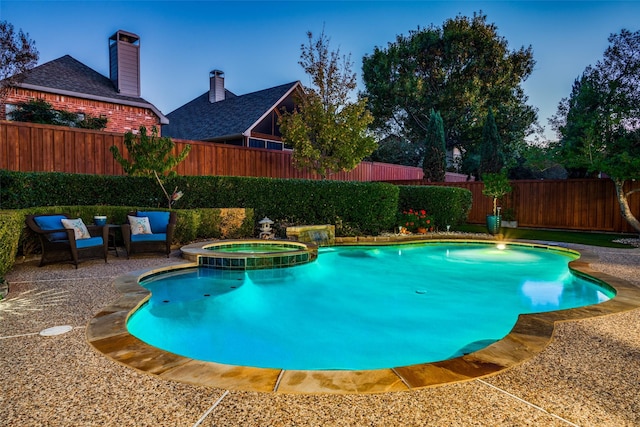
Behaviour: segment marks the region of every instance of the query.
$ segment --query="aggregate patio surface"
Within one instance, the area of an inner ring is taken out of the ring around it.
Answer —
[[[6,277],[10,284],[10,292],[0,304],[0,426],[395,426],[639,426],[640,420],[640,309],[595,318],[557,323],[552,341],[541,353],[511,369],[479,379],[410,391],[373,394],[298,394],[247,392],[173,382],[140,372],[109,359],[87,343],[87,324],[99,312],[120,296],[113,286],[116,278],[133,271],[184,263],[178,250],[169,259],[156,255],[139,255],[128,259],[110,255],[108,265],[100,260],[82,262],[76,271],[71,264],[56,264],[38,268],[36,258],[19,262]],[[575,250],[587,249],[600,258],[591,263],[592,268],[640,287],[640,249],[617,249],[567,245]],[[39,331],[57,325],[71,325],[75,328],[67,334],[50,337],[39,336]]]

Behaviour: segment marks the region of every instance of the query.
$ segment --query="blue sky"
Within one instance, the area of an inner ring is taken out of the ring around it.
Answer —
[[[351,55],[360,83],[362,57],[373,52],[375,46],[384,47],[398,36],[420,27],[441,26],[444,21],[457,15],[471,16],[481,10],[498,28],[499,35],[505,37],[511,50],[531,45],[537,63],[533,75],[523,84],[531,105],[538,108],[540,123],[547,128],[545,136],[555,139],[546,120],[555,113],[559,100],[569,95],[572,83],[587,66],[599,60],[608,45],[608,36],[625,28],[636,32],[640,26],[640,1],[569,1],[466,1],[462,2],[416,1],[227,1],[60,1],[0,0],[0,18],[27,32],[40,53],[40,64],[68,54],[104,75],[108,75],[108,37],[120,29],[140,35],[142,96],[166,114],[208,90],[209,70],[218,69],[225,71],[225,86],[238,95],[298,80],[305,84],[310,83],[298,63],[301,44],[305,42],[307,30],[318,34],[324,28],[331,41],[331,48]]]

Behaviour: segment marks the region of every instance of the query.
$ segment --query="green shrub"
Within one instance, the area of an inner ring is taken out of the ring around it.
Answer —
[[[440,228],[465,222],[472,203],[471,193],[466,189],[436,186],[395,186],[387,183],[338,181],[215,176],[180,176],[166,179],[166,188],[179,188],[185,195],[173,206],[179,209],[236,208],[252,208],[255,222],[266,216],[275,221],[274,227],[279,237],[284,237],[284,228],[289,225],[336,224],[336,236],[374,234],[391,230],[397,225],[397,213],[409,209],[425,209]],[[115,223],[125,222],[126,209],[121,206],[164,207],[166,200],[154,178],[52,173],[25,173],[0,170],[0,206],[4,209],[16,209],[47,206],[90,206],[87,212],[77,212],[91,219],[96,205],[104,205],[99,213],[107,216]],[[190,226],[184,229],[186,239],[199,238],[204,234]],[[189,222],[209,223],[212,219],[197,220],[197,211],[184,218],[185,226]],[[253,232],[242,231],[237,234],[256,235],[257,225],[254,221]]]
[[[57,110],[53,108],[51,104],[42,99],[33,99],[16,104],[17,108],[8,114],[11,120],[24,122],[28,122],[91,129],[101,130],[106,127],[108,120],[106,116],[94,117],[85,113],[75,113],[64,110]]]
[[[281,227],[288,225],[337,224],[336,235],[373,234],[392,229],[394,225],[398,199],[398,188],[392,184],[334,181],[214,176],[185,176],[166,179],[166,188],[179,188],[185,195],[176,203],[175,208],[188,209],[237,207],[254,209],[256,221],[267,215]],[[105,212],[111,206],[164,206],[165,198],[154,178],[52,173],[27,173],[0,171],[0,206],[5,209],[16,209],[43,206],[78,205],[105,205]]]
[[[30,207],[72,205],[85,206],[102,205],[125,206],[159,206],[164,202],[165,198],[156,182],[150,178],[115,176],[37,172],[17,172],[0,170],[0,209],[21,209]]]
[[[398,204],[399,212],[410,209],[417,210],[425,209],[429,215],[433,215],[436,228],[443,229],[448,225],[454,225],[465,223],[472,205],[472,195],[469,190],[455,187],[435,186],[399,186],[400,191]]]
[[[4,275],[12,268],[15,260],[18,249],[20,236],[20,231],[24,222],[24,214],[19,211],[0,211],[0,283],[2,283]]]

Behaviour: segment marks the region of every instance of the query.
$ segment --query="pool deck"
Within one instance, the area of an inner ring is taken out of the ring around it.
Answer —
[[[19,262],[7,276],[11,291],[0,305],[0,361],[0,425],[14,426],[130,426],[372,426],[451,425],[514,426],[529,425],[552,426],[640,426],[640,309],[624,310],[620,313],[556,323],[551,342],[540,343],[535,355],[506,369],[470,380],[464,377],[459,381],[437,386],[413,389],[410,383],[398,379],[390,389],[411,390],[390,392],[370,387],[385,382],[347,378],[341,385],[347,392],[359,389],[376,394],[311,394],[291,393],[281,388],[276,392],[238,391],[238,378],[252,378],[249,372],[223,372],[215,377],[228,379],[228,385],[218,382],[213,386],[194,385],[182,382],[191,375],[192,382],[207,383],[207,372],[176,365],[166,370],[176,360],[158,360],[155,355],[139,358],[135,370],[97,352],[87,341],[97,338],[90,333],[95,314],[111,315],[106,309],[123,296],[113,285],[141,271],[185,263],[176,250],[169,259],[152,255],[127,258],[110,256],[108,265],[99,260],[83,262],[77,270],[67,263],[38,268],[35,258]],[[580,260],[582,268],[592,269],[613,285],[628,288],[630,298],[614,303],[631,306],[640,304],[633,293],[640,290],[640,249],[616,249],[566,245],[572,249],[589,251],[590,255]],[[298,377],[283,381],[280,377],[279,385],[300,383],[311,380],[316,392],[318,386],[335,387],[321,378]],[[71,325],[75,328],[67,334],[50,337],[39,336],[39,331],[57,325]],[[524,335],[539,336],[527,323],[520,332]],[[122,358],[127,358],[121,342],[114,352]],[[175,375],[182,370],[184,375],[176,381],[163,373]],[[538,322],[537,330],[549,330],[546,322]],[[457,369],[449,367],[441,372],[446,376]],[[103,330],[99,338],[108,338],[112,333]],[[122,309],[133,301],[120,299]],[[148,365],[147,373],[137,370]]]

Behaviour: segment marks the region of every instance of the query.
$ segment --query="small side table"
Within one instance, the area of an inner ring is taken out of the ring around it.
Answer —
[[[119,257],[119,255],[116,243],[116,230],[120,230],[121,226],[116,224],[107,224],[108,230],[108,249],[112,249],[114,250],[117,257]]]

